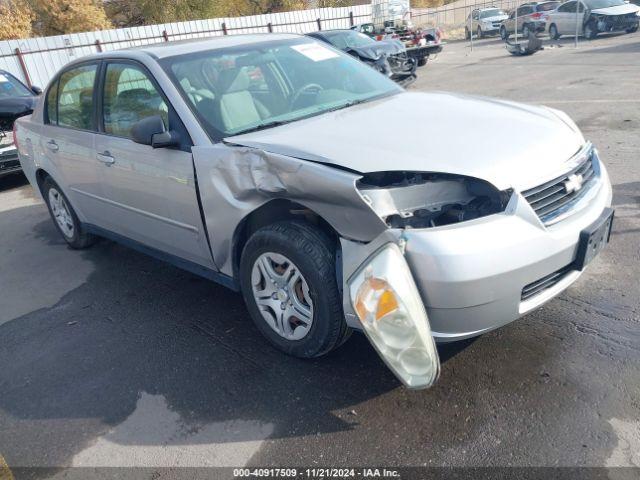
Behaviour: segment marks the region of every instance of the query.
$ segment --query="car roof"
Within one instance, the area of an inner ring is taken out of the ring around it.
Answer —
[[[108,57],[129,58],[135,58],[140,56],[140,54],[151,56],[158,59],[195,53],[210,50],[281,40],[301,39],[307,37],[295,34],[273,33],[265,33],[263,34],[239,34],[181,40],[166,42],[160,42],[153,44],[133,47],[125,49],[99,53],[84,57],[73,63],[82,62]]]

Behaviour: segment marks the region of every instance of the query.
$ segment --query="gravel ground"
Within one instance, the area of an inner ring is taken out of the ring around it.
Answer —
[[[19,467],[53,467],[30,475],[64,477],[70,466],[312,466],[640,466],[640,164],[640,101],[637,88],[640,77],[640,33],[599,38],[574,50],[570,41],[557,43],[529,58],[510,57],[497,39],[477,42],[472,54],[464,43],[452,43],[423,70],[411,90],[435,89],[501,97],[566,110],[599,149],[613,179],[616,220],[610,245],[571,288],[536,312],[472,342],[442,349],[444,364],[439,384],[427,391],[411,392],[401,388],[360,334],[326,358],[310,361],[287,358],[267,346],[249,321],[240,296],[214,284],[107,241],[83,252],[69,250],[56,232],[45,209],[20,177],[0,178],[0,479],[4,460],[18,477]],[[143,478],[165,478],[172,471],[154,470]],[[482,148],[510,140],[497,133]],[[405,141],[429,141],[429,112],[425,112],[425,138]]]

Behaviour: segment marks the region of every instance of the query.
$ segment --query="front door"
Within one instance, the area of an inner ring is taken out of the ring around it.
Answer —
[[[176,257],[211,268],[213,263],[199,209],[192,156],[187,132],[149,73],[140,65],[134,62],[114,62],[106,63],[103,75],[103,88],[101,95],[100,131],[96,136],[96,154],[101,166],[101,175],[107,189],[106,194],[112,214],[109,222],[104,228],[133,240]],[[167,129],[177,130],[181,135],[183,146],[155,149],[150,146],[133,142],[131,138],[131,127],[138,121],[158,114],[163,120]]]

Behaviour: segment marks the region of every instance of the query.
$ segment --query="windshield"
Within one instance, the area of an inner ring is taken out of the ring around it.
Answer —
[[[331,44],[340,49],[343,50],[350,48],[366,47],[376,43],[377,42],[365,34],[353,31],[342,31],[338,32],[325,32],[324,36]]]
[[[506,15],[507,14],[503,11],[499,9],[488,9],[490,10],[485,10],[480,12],[480,18],[487,18]]]
[[[616,6],[624,5],[627,3],[623,0],[586,0],[584,3],[586,4],[587,8],[591,10],[611,7]]]
[[[266,128],[403,91],[395,83],[365,64],[344,53],[309,39],[264,42],[224,49],[216,49],[191,55],[166,58],[162,64],[212,138],[217,139],[261,128]]]
[[[0,98],[18,97],[22,97],[33,96],[33,93],[25,86],[14,77],[6,73],[0,73]]]

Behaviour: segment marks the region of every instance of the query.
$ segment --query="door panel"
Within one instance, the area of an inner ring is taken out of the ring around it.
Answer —
[[[55,168],[54,175],[82,221],[100,224],[108,214],[101,199],[104,195],[103,185],[98,177],[94,146],[95,136],[93,92],[97,76],[98,64],[87,64],[72,68],[62,73],[58,81],[53,84],[47,95],[47,105],[48,123],[43,130],[41,150]]]
[[[134,64],[109,63],[105,70],[102,110],[102,125],[104,132],[96,135],[95,148],[101,178],[105,185],[105,194],[111,214],[110,218],[105,228],[161,251],[210,268],[214,267],[201,218],[197,196],[192,156],[190,152],[171,148],[154,149],[150,146],[135,143],[130,138],[131,125],[148,116],[158,115],[162,117],[166,126],[170,128],[169,118],[176,118],[169,111],[167,103],[142,69]]]

